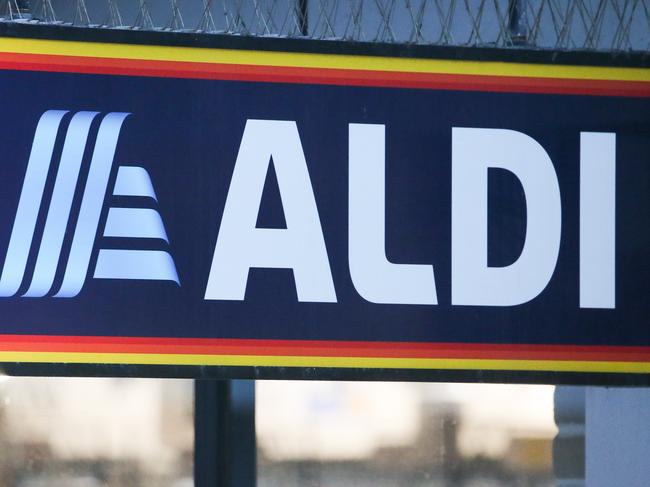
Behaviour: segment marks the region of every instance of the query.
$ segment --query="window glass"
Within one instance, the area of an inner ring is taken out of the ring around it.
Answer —
[[[256,387],[256,408],[258,451],[258,486],[340,485],[371,486],[454,486],[475,487],[509,486],[544,487],[553,485],[552,446],[557,430],[553,416],[554,387],[520,385],[339,382],[291,382],[259,381]]]
[[[12,487],[154,487],[162,486],[187,487],[192,485],[193,431],[193,381],[184,380],[52,378],[20,378],[1,376],[0,384],[0,485]]]

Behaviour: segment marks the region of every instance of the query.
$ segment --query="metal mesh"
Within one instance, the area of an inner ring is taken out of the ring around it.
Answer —
[[[437,45],[510,47],[523,46],[561,50],[650,51],[650,0],[30,0],[0,0],[0,17],[5,21],[68,24],[84,27],[184,31],[259,36],[303,37],[317,39],[338,39],[359,41]]]

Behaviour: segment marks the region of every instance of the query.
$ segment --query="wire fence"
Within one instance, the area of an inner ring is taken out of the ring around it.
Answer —
[[[435,45],[516,47],[522,46],[560,50],[650,51],[650,0],[30,0],[0,0],[0,17],[1,21],[64,24],[95,28],[183,31],[251,36],[272,36]]]

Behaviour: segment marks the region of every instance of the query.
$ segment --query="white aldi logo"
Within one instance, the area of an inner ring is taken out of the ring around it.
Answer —
[[[60,263],[67,226],[76,221],[70,216],[92,122],[101,114],[97,112],[83,111],[74,114],[69,121],[45,221],[31,282],[23,297],[43,297],[49,295],[59,298],[75,297],[81,290],[87,277],[120,131],[128,113],[109,113],[103,117],[99,127],[70,247],[61,286],[54,291],[55,274]],[[56,138],[66,111],[50,110],[42,115],[37,126],[0,281],[0,297],[16,296],[24,280],[29,255],[33,242],[47,179],[52,162]],[[157,250],[101,248],[92,277],[100,279],[138,279],[179,281],[174,261],[169,252]],[[160,239],[169,243],[161,217],[155,209],[145,208],[110,207],[103,233],[105,237]],[[149,174],[143,167],[119,166],[112,194],[116,196],[142,197],[157,201]]]

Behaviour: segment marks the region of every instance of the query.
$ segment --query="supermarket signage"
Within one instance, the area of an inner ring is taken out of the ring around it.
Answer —
[[[452,127],[451,305],[512,306],[530,302],[546,288],[556,268],[561,239],[561,200],[557,176],[548,153],[533,138],[514,130]],[[129,113],[108,113],[99,125],[85,185],[79,189],[79,177],[91,125],[98,112],[76,112],[70,119],[57,168],[36,262],[28,289],[19,295],[34,235],[59,127],[67,111],[50,109],[41,116],[35,132],[0,282],[0,297],[76,298],[88,276],[90,258],[100,236],[130,239],[156,239],[169,243],[160,213],[152,208],[108,207],[104,231],[97,233],[120,130]],[[315,197],[296,121],[247,119],[222,213],[214,219],[220,223],[203,299],[244,301],[250,268],[291,269],[299,302],[337,303],[337,297]],[[348,208],[348,267],[355,290],[365,301],[381,304],[438,305],[434,265],[390,263],[385,254],[385,125],[375,124],[349,124]],[[580,308],[615,308],[615,133],[580,133],[580,259]],[[516,177],[525,197],[526,234],[522,250],[513,263],[503,266],[487,265],[488,177],[489,169],[505,169]],[[92,276],[99,279],[172,281],[181,285],[169,250],[100,249]],[[151,178],[144,167],[119,165],[112,195],[157,199]],[[265,183],[271,164],[275,172],[286,228],[258,228],[257,223]],[[76,190],[83,194],[70,248],[62,248]],[[68,255],[62,284],[54,294],[52,288],[62,253]]]
[[[558,373],[574,382],[644,382],[650,373],[650,328],[647,324],[650,233],[648,229],[650,170],[642,156],[650,151],[650,76],[647,69],[503,64],[357,57],[359,69],[346,69],[340,56],[214,49],[145,47],[6,38],[0,41],[0,88],[15,93],[0,112],[0,144],[5,147],[0,185],[6,201],[0,214],[0,248],[6,249],[0,280],[0,359],[10,370],[18,364],[46,364],[45,373],[61,373],[60,364],[116,366],[132,364],[129,375],[154,364],[161,375],[205,373],[205,365],[216,376],[285,376],[474,379],[492,376],[509,381],[554,380]],[[237,53],[251,62],[233,64]],[[157,60],[140,59],[144,50]],[[464,74],[449,76],[449,66]],[[196,62],[178,62],[181,55]]]

